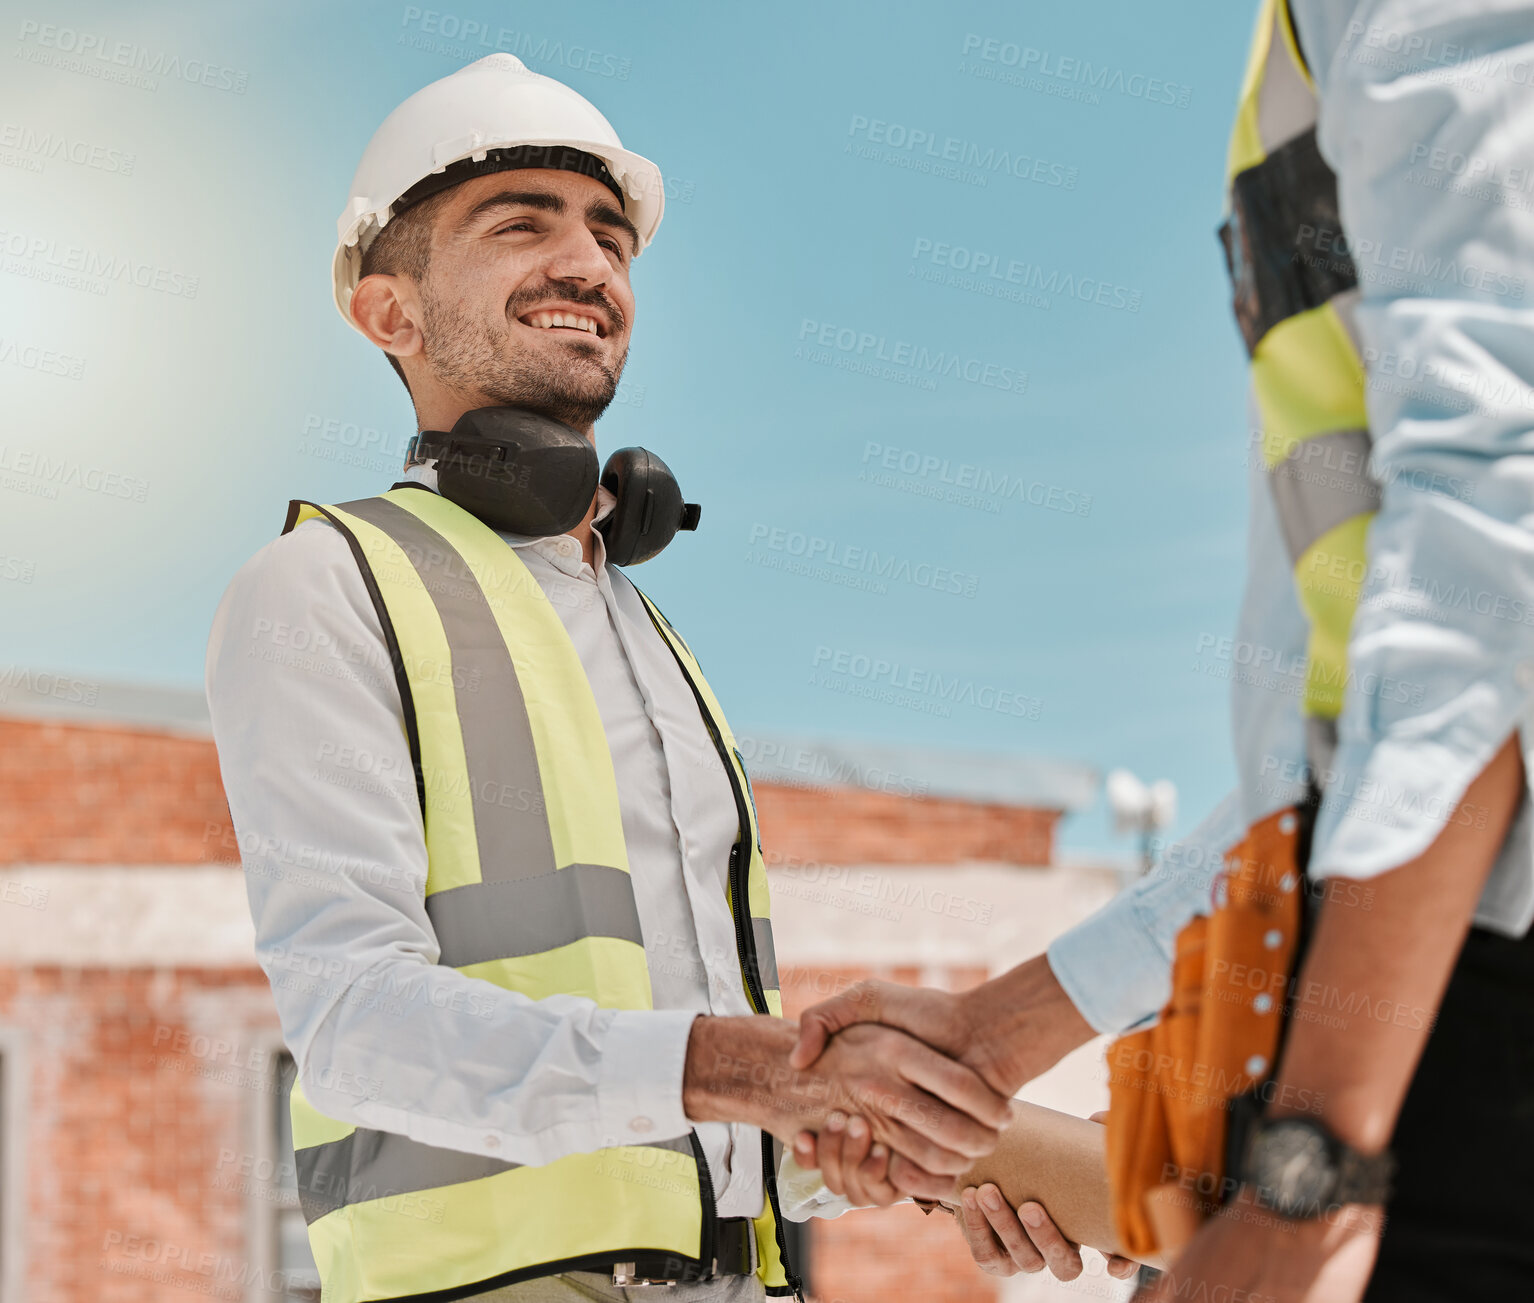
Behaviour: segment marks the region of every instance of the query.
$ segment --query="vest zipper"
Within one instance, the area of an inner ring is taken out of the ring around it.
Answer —
[[[698,1171],[702,1211],[700,1243],[700,1259],[703,1278],[707,1279],[713,1275],[717,1248],[716,1238],[717,1203],[710,1170],[700,1140],[695,1129],[688,1133]]]
[[[738,954],[748,999],[759,1015],[770,1015],[760,975],[749,911],[749,854],[751,824],[745,797],[728,750],[698,688],[676,648],[657,617],[658,609],[641,593],[641,599],[659,635],[673,655],[696,700],[701,716],[727,773],[736,805],[740,836],[730,849],[727,878],[732,916],[735,926]],[[795,1298],[803,1300],[803,1283],[794,1272],[786,1246],[773,1160],[773,1136],[762,1130],[763,1170],[764,1185],[774,1218],[775,1238],[787,1282]],[[693,1143],[699,1157],[700,1174],[708,1170],[694,1132]],[[714,1207],[711,1183],[706,1197],[709,1210]]]
[[[735,926],[737,949],[747,994],[756,1012],[760,1014],[769,1013],[761,982],[749,912],[749,868],[742,867],[741,842],[731,846],[728,865],[732,918]],[[748,903],[745,911],[737,908],[736,902],[744,900]]]

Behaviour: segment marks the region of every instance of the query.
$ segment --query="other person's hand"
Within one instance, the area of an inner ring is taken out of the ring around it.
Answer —
[[[898,1028],[969,1067],[997,1092],[1008,1096],[1095,1034],[1055,978],[1045,956],[1041,955],[972,990],[958,994],[879,981],[863,981],[807,1010],[800,1019],[800,1037],[789,1062],[796,1068],[808,1068],[822,1054],[833,1036],[859,1023],[881,1023]]]
[[[886,1146],[873,1140],[871,1127],[861,1115],[848,1116],[838,1111],[830,1114],[820,1132],[801,1131],[794,1140],[793,1155],[798,1165],[806,1170],[818,1168],[827,1188],[856,1206],[889,1206],[904,1197],[888,1177],[892,1156]]]
[[[972,1257],[983,1272],[1004,1277],[1020,1273],[1034,1273],[1046,1267],[1059,1281],[1074,1281],[1084,1269],[1080,1246],[1066,1239],[1040,1203],[1027,1201],[1014,1211],[996,1185],[989,1183],[963,1189],[956,1218]],[[1106,1257],[1108,1274],[1120,1280],[1133,1277],[1138,1265],[1132,1260],[1115,1255]]]
[[[868,1123],[873,1138],[906,1161],[892,1164],[889,1178],[901,1192],[928,1198],[952,1197],[955,1177],[993,1149],[1010,1116],[1007,1099],[988,1087],[975,1072],[890,1026],[856,1026],[838,1035],[809,1070],[796,1070],[787,1063],[798,1029],[780,1019],[700,1017],[692,1025],[683,1085],[683,1105],[689,1119],[739,1121],[758,1126],[790,1145],[800,1130],[822,1131],[831,1113],[860,1114]]]

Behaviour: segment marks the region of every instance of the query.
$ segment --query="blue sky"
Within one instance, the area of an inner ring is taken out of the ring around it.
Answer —
[[[385,488],[413,423],[403,387],[329,304],[334,223],[362,146],[400,98],[499,45],[583,92],[669,178],[666,220],[635,270],[637,329],[621,399],[597,427],[601,451],[636,442],[660,452],[704,511],[703,527],[634,575],[686,632],[740,733],[771,729],[1067,758],[1175,780],[1187,829],[1231,784],[1226,682],[1209,645],[1234,627],[1244,541],[1244,370],[1217,242],[1225,144],[1253,16],[1249,5],[782,3],[361,3],[166,6],[20,5],[0,3],[6,72],[0,98],[0,378],[8,420],[0,441],[0,593],[6,666],[196,687],[212,610],[231,574],[279,527],[290,496],[337,501]],[[1067,822],[1067,847],[1128,852],[1097,810]]]

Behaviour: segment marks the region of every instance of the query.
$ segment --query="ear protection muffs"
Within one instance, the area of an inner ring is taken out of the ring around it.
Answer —
[[[608,557],[617,565],[637,564],[653,558],[668,545],[679,530],[696,531],[701,515],[701,506],[683,502],[681,491],[671,471],[659,457],[643,448],[631,447],[614,451],[605,465],[599,482],[617,498],[614,510],[594,527],[602,533]]]
[[[590,441],[574,429],[530,409],[503,406],[476,409],[462,414],[450,432],[423,431],[412,440],[406,462],[435,458],[439,493],[493,528],[530,537],[563,534],[578,525],[588,509],[599,482],[597,454]],[[702,510],[698,505],[684,503],[674,476],[660,458],[638,447],[615,451],[600,474],[600,482],[618,499],[615,509],[595,527],[602,533],[609,561],[618,565],[638,564],[658,554],[680,530],[696,530]]]

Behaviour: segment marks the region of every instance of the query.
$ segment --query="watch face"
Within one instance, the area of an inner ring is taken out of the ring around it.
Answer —
[[[1295,1119],[1266,1124],[1253,1142],[1247,1181],[1256,1188],[1261,1202],[1291,1216],[1315,1215],[1329,1199],[1336,1182],[1337,1171],[1326,1136],[1307,1120]]]

